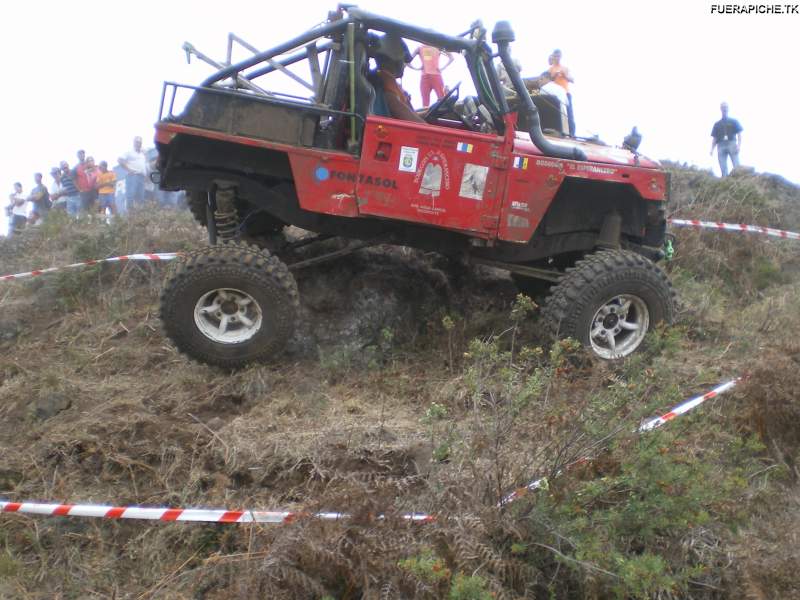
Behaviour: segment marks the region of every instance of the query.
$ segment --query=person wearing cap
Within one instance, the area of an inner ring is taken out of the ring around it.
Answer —
[[[570,137],[575,137],[575,125],[572,101],[572,96],[569,89],[569,84],[575,82],[567,67],[561,64],[561,60],[562,54],[560,49],[555,49],[548,60],[549,64],[548,72],[552,81],[562,87],[566,93],[567,101],[567,113],[569,132]]]
[[[739,168],[739,153],[741,146],[741,133],[743,129],[738,120],[728,117],[728,112],[729,108],[727,102],[721,102],[720,109],[722,114],[722,118],[714,124],[711,134],[712,138],[712,142],[710,154],[712,155],[716,146],[718,153],[718,158],[722,177],[728,176],[728,157],[730,157],[733,169]]]
[[[377,45],[371,52],[377,68],[368,75],[368,79],[375,89],[376,97],[373,106],[373,113],[377,115],[418,122],[424,122],[423,118],[414,111],[407,94],[398,83],[397,79],[402,77],[405,66],[412,58],[405,43],[400,37],[393,34],[388,33],[379,39]]]

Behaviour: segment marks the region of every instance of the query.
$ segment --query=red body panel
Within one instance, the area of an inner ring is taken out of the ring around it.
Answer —
[[[358,161],[351,155],[344,153],[320,153],[316,155],[300,154],[291,151],[289,156],[300,206],[304,210],[340,216],[355,217],[359,216],[356,193],[356,178],[358,171]]]
[[[360,214],[433,225],[442,228],[467,232],[478,237],[496,237],[497,216],[505,183],[503,153],[504,137],[372,116],[367,119],[357,189]]]
[[[649,168],[631,166],[623,164],[597,161],[598,155],[594,144],[580,144],[594,162],[583,162],[546,157],[529,141],[520,141],[518,132],[515,142],[506,197],[502,207],[500,217],[499,238],[505,241],[525,243],[529,240],[543,217],[565,177],[614,182],[632,185],[644,199],[658,201],[666,199],[666,174],[657,169],[658,164],[646,159],[642,160]],[[622,158],[629,156],[633,162],[633,155],[626,150],[601,146],[606,161],[616,153]]]
[[[465,233],[476,237],[522,243],[528,242],[542,219],[565,177],[617,182],[632,185],[644,199],[663,201],[666,197],[666,176],[657,163],[642,157],[637,162],[633,154],[624,149],[569,140],[569,145],[579,145],[588,156],[586,162],[545,157],[531,142],[528,134],[513,131],[514,116],[507,115],[507,135],[503,137],[458,129],[373,116],[367,118],[360,158],[347,153],[292,146],[165,122],[156,123],[156,141],[168,145],[176,134],[186,134],[287,152],[301,208],[309,211],[347,217],[377,217],[424,224]]]

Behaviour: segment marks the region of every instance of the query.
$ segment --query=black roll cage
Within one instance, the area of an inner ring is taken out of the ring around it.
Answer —
[[[354,6],[340,6],[337,11],[330,13],[327,22],[277,46],[220,69],[202,82],[201,86],[208,88],[216,87],[226,80],[231,80],[236,88],[241,80],[250,81],[330,50],[343,49],[344,55],[348,57],[350,38],[347,29],[353,25],[364,40],[368,30],[389,33],[464,56],[480,102],[490,111],[501,136],[504,132],[503,115],[509,111],[492,59],[491,49],[485,41],[485,31],[479,23],[474,23],[467,32],[458,36],[448,35],[371,13]],[[309,102],[297,97],[298,104],[316,104],[321,109],[329,110],[333,108],[324,105],[322,96],[327,83],[329,65],[326,60],[325,66],[319,71],[320,87],[314,99]],[[357,117],[351,106],[349,112],[343,113]]]
[[[330,13],[326,22],[284,43],[262,52],[248,46],[254,52],[253,56],[234,64],[224,66],[202,83],[203,89],[220,90],[259,98],[265,103],[287,102],[302,111],[323,115],[317,125],[314,144],[327,148],[337,147],[345,129],[342,125],[349,120],[349,139],[346,144],[348,153],[359,154],[365,122],[374,92],[361,70],[368,64],[370,43],[376,36],[375,32],[389,33],[464,56],[478,96],[478,103],[488,110],[498,135],[506,135],[504,118],[510,111],[492,59],[499,55],[521,102],[520,111],[527,119],[531,140],[544,155],[575,160],[587,160],[584,151],[577,145],[553,144],[543,134],[538,112],[511,57],[510,42],[514,41],[514,35],[509,22],[501,21],[496,24],[492,36],[499,50],[495,55],[485,40],[486,32],[479,20],[461,35],[451,36],[370,13],[353,6],[340,4],[337,10]],[[280,70],[315,93],[307,98],[269,91],[253,83],[258,77]],[[305,59],[309,61],[313,83],[309,84],[285,67]],[[325,65],[320,69],[319,52],[325,52]],[[166,91],[162,93],[162,111]]]

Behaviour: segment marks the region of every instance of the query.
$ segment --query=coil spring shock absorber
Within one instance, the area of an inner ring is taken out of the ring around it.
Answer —
[[[216,232],[221,242],[229,241],[234,239],[238,236],[239,228],[239,221],[235,205],[236,189],[234,186],[228,186],[218,185],[216,189],[216,207],[214,211],[214,219],[216,226]]]

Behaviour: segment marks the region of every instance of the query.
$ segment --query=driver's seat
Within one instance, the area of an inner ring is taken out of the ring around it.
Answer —
[[[391,115],[385,95],[382,83],[375,72],[371,72],[365,78],[366,82],[373,89],[374,98],[369,115],[373,114],[377,116],[387,117],[391,117]]]
[[[378,93],[377,89],[369,79],[367,73],[369,66],[369,60],[366,43],[359,41],[355,43],[354,54],[356,68],[355,71],[355,95],[356,101],[355,112],[364,119],[370,114],[374,114]],[[383,102],[385,106],[385,99]]]

